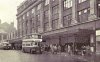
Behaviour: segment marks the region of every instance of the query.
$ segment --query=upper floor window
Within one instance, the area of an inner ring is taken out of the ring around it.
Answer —
[[[88,21],[88,17],[90,13],[90,12],[89,8],[85,8],[87,9],[84,9],[78,12],[78,18],[79,22],[84,22]]]
[[[70,14],[63,17],[63,25],[64,27],[68,27],[71,23],[72,19],[72,14]]]
[[[48,18],[49,16],[49,10],[45,10],[47,11],[44,11],[44,18]]]
[[[32,15],[35,11],[35,10],[33,7],[32,11]]]
[[[100,6],[100,3],[97,5]]]
[[[88,11],[88,9],[86,9],[85,8],[84,13],[87,13]]]
[[[41,5],[40,3],[37,7],[37,10],[40,10],[41,9]]]
[[[66,9],[72,7],[72,0],[64,0],[63,3],[64,9]]]
[[[29,16],[29,12],[27,12],[27,16]]]
[[[52,11],[53,15],[55,15],[59,13],[59,5],[54,5],[56,6],[52,7]]]
[[[45,5],[48,5],[49,4],[49,0],[45,0]]]
[[[49,30],[49,22],[45,22],[47,23],[44,23],[44,30],[45,32]]]
[[[81,15],[81,11],[80,12],[79,10],[78,15]]]
[[[88,0],[78,0],[79,4],[80,3],[87,1]]]
[[[58,29],[58,23],[59,19],[54,19],[56,20],[52,20],[52,29]]]
[[[78,15],[83,15],[81,14],[89,13],[89,8],[82,10],[78,12]]]
[[[25,19],[25,15],[23,15],[23,19]]]
[[[40,14],[39,14],[35,17],[37,17],[36,25],[39,26],[40,24]]]

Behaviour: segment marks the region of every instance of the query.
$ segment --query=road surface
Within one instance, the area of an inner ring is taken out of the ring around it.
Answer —
[[[0,50],[0,62],[85,62],[87,61],[80,60],[69,56],[69,55],[55,54],[34,54],[24,53],[20,51],[14,50]]]

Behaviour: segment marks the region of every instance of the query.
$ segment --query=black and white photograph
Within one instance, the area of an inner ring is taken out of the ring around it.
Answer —
[[[100,0],[0,0],[0,62],[100,62]]]

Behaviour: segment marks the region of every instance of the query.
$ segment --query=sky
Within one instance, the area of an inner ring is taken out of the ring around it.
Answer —
[[[5,22],[10,23],[14,21],[14,26],[17,27],[17,22],[16,18],[17,10],[17,6],[19,6],[21,2],[25,1],[23,0],[0,0],[0,18],[3,24],[3,22]]]

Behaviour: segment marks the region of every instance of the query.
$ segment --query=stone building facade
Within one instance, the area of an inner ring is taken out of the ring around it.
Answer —
[[[37,33],[42,34],[43,41],[44,39],[48,45],[53,44],[58,44],[64,46],[66,45],[68,48],[68,46],[72,47],[72,49],[73,53],[76,49],[80,49],[79,47],[85,46],[89,46],[92,52],[96,52],[96,35],[95,33],[97,29],[100,29],[100,23],[99,18],[100,14],[99,12],[100,8],[100,4],[99,0],[26,0],[20,4],[17,9],[18,13],[17,12],[18,32],[18,37],[21,38],[32,38],[32,33]]]

